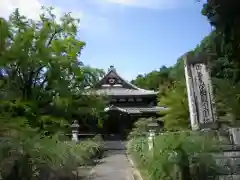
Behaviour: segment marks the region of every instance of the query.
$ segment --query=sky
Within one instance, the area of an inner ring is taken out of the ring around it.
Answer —
[[[114,65],[118,73],[122,75],[125,79],[131,80],[139,74],[144,74],[157,69],[164,65],[169,66],[174,65],[179,57],[195,47],[211,30],[211,28],[206,18],[201,15],[201,10],[202,4],[197,2],[197,0],[1,0],[0,7],[0,16],[7,17],[15,8],[19,8],[21,13],[30,18],[37,20],[41,11],[41,6],[54,6],[55,12],[58,16],[66,12],[71,12],[74,17],[80,18],[79,37],[81,40],[86,42],[86,46],[83,51],[80,59],[86,65],[107,70],[110,65]]]

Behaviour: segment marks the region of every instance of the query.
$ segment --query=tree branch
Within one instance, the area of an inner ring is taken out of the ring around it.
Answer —
[[[62,27],[61,30],[59,27],[59,29],[54,31],[54,32],[50,38],[48,43],[47,46],[48,47],[49,47],[53,40],[55,36],[59,33],[63,31]]]
[[[22,84],[24,84],[24,80],[22,79],[24,79],[22,73],[21,74],[19,66],[20,65],[16,64],[16,71],[19,77]]]
[[[37,81],[36,80],[39,75],[41,71],[45,66],[41,66],[35,71],[34,72],[35,75],[34,80],[34,85],[33,83],[34,87],[36,87],[36,83]]]

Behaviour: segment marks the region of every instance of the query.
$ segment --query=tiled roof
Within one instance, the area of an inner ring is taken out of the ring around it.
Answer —
[[[104,88],[96,90],[96,93],[100,95],[105,95],[103,94],[108,95],[115,96],[120,95],[121,97],[121,95],[125,96],[132,95],[153,95],[157,94],[157,93],[153,91],[149,91],[141,89],[135,90],[137,89],[129,89],[118,87],[111,87],[107,88]]]
[[[137,114],[145,112],[159,112],[165,110],[169,109],[168,108],[155,106],[153,107],[123,107],[111,106],[113,107],[105,108],[105,111],[116,110],[117,110],[130,114]]]
[[[104,79],[108,79],[107,78],[112,76],[112,75],[116,77],[118,77],[116,78],[120,80],[123,82],[120,82],[128,86],[130,90],[131,89],[141,89],[139,88],[133,84],[129,82],[119,75],[114,67],[115,66],[110,66],[110,67],[107,74],[95,85],[96,88],[96,85],[102,85],[102,84],[104,81]]]
[[[100,94],[114,96],[120,95],[119,96],[124,95],[122,96],[133,95],[154,95],[158,93],[153,91],[142,89],[129,82],[123,78],[117,73],[116,69],[112,66],[111,66],[108,73],[92,88],[97,90],[91,92],[97,92],[95,93]],[[114,80],[114,83],[109,82],[110,79]]]

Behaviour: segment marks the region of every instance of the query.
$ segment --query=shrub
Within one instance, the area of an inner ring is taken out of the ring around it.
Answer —
[[[137,137],[146,136],[148,131],[148,125],[150,121],[151,123],[152,119],[153,118],[140,118],[139,120],[134,123],[134,127],[130,133],[129,132],[128,139],[131,139]]]
[[[17,180],[26,179],[32,179],[37,178],[41,179],[48,178],[59,178],[59,176],[73,176],[73,172],[80,166],[88,165],[93,163],[95,155],[100,150],[101,146],[100,140],[96,141],[96,139],[83,141],[78,144],[71,142],[65,142],[59,141],[57,136],[50,137],[32,136],[27,136],[23,134],[18,137],[8,136],[2,137],[0,141],[1,145],[0,150],[0,165],[1,179],[19,179]]]
[[[133,157],[139,166],[145,167],[148,173],[150,180],[164,180],[187,179],[197,179],[199,171],[199,167],[205,167],[206,171],[203,173],[208,173],[215,169],[215,162],[214,162],[211,154],[209,153],[217,147],[217,143],[211,136],[190,132],[181,132],[176,133],[165,133],[156,137],[153,152],[149,152],[147,142],[147,138],[142,137],[135,139],[131,140],[128,148]],[[194,161],[191,160],[194,158]]]

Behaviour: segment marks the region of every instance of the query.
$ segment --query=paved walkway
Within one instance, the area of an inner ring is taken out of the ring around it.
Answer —
[[[86,179],[91,180],[134,180],[132,173],[132,168],[126,156],[124,148],[124,143],[120,141],[115,141],[111,142],[106,143],[110,150],[106,151],[105,156],[103,159],[101,159],[100,163],[93,168],[91,175]],[[121,150],[116,150],[119,149]]]

